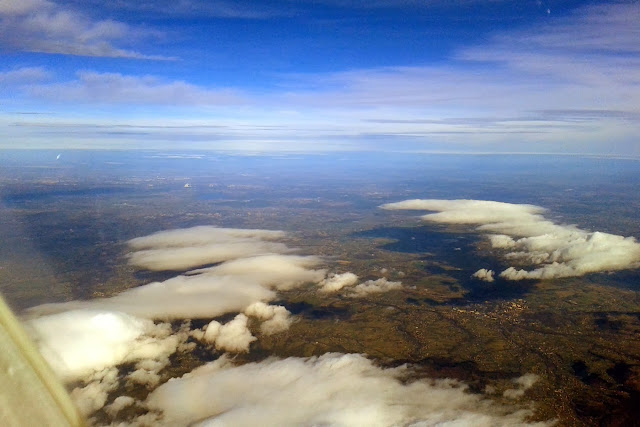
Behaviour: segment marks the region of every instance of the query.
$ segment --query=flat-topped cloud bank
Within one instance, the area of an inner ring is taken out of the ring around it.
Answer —
[[[626,237],[597,231],[593,232],[584,230],[572,225],[555,224],[544,217],[545,209],[541,207],[527,204],[513,204],[493,201],[467,200],[414,199],[382,205],[381,208],[389,210],[413,210],[434,211],[421,217],[424,221],[446,224],[463,224],[476,225],[475,230],[487,235],[493,248],[504,250],[504,257],[508,260],[516,260],[520,264],[528,264],[532,266],[531,271],[509,267],[498,275],[506,280],[536,279],[549,279],[584,275],[589,273],[640,268],[640,244],[632,237]],[[474,276],[483,280],[493,281],[493,271],[481,268]]]

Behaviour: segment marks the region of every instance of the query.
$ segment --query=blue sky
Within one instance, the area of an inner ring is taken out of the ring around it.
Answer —
[[[256,151],[359,151],[587,153],[640,156],[640,2],[616,2],[500,0],[430,0],[200,1],[0,0],[0,119],[2,148],[85,148]]]

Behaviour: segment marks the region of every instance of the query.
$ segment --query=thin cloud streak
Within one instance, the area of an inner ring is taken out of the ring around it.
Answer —
[[[235,1],[221,0],[161,0],[147,1],[121,0],[112,4],[97,0],[71,0],[78,7],[98,7],[110,10],[123,11],[132,14],[155,18],[160,17],[176,19],[195,18],[212,18],[258,20],[264,20],[289,16],[293,14],[291,5],[285,3],[282,8],[274,4],[264,4],[248,0],[239,0]]]
[[[181,81],[166,81],[150,76],[127,76],[117,73],[102,73],[83,71],[77,73],[77,79],[69,82],[36,86],[29,88],[29,95],[53,101],[75,102],[96,104],[159,105],[179,105],[188,106],[211,105],[230,105],[243,103],[242,98],[235,92],[227,89],[219,90],[206,89]]]
[[[21,85],[41,82],[52,77],[51,73],[42,67],[23,67],[0,72],[0,85]]]

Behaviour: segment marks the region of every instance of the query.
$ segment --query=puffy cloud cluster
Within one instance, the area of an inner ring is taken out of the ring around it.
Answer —
[[[632,237],[627,237],[601,232],[590,232],[571,225],[558,225],[544,218],[545,209],[534,205],[505,203],[492,201],[468,200],[431,200],[411,200],[383,205],[381,208],[395,210],[402,209],[436,211],[421,217],[427,221],[446,224],[477,224],[477,230],[488,233],[492,247],[507,251],[504,257],[535,266],[533,270],[527,270],[510,267],[500,273],[500,277],[510,280],[533,279],[546,279],[577,276],[595,272],[640,268],[640,244]],[[479,270],[475,276],[487,281],[490,276],[487,271]]]
[[[109,393],[116,389],[118,385],[118,370],[115,368],[109,368],[94,373],[84,379],[85,385],[74,388],[70,394],[81,414],[88,415],[98,410],[104,406],[108,398]]]
[[[371,294],[381,293],[403,288],[401,282],[390,281],[385,278],[381,278],[376,280],[369,280],[357,285],[353,288],[348,296],[353,297],[362,297]]]
[[[81,383],[71,391],[71,396],[81,413],[88,415],[103,407],[107,401],[109,394],[118,388],[120,375],[116,366],[129,362],[136,362],[136,370],[128,376],[128,381],[156,386],[160,379],[158,372],[169,364],[169,356],[186,343],[188,335],[185,331],[173,332],[170,324],[166,323],[157,324],[148,319],[142,319],[120,312],[82,309],[64,312],[29,320],[27,325],[35,339],[42,354],[57,374],[65,381]]]
[[[205,341],[215,344],[216,348],[233,352],[248,352],[250,344],[256,339],[248,328],[248,317],[243,314],[239,314],[231,321],[223,325],[215,320],[210,322],[207,326],[203,337]]]
[[[348,272],[347,273],[337,274],[333,274],[326,278],[319,284],[322,287],[318,291],[324,293],[329,293],[336,292],[347,286],[352,286],[356,284],[358,280],[358,276],[352,273]]]
[[[349,272],[340,274],[332,274],[319,283],[320,288],[319,293],[334,293],[346,288],[346,295],[349,297],[362,297],[370,294],[381,293],[402,288],[401,282],[397,282],[389,281],[385,278],[381,278],[376,280],[370,280],[357,284],[358,280],[358,276],[352,273]]]
[[[318,357],[306,358],[271,359],[234,367],[227,358],[223,358],[199,368],[181,378],[171,380],[153,391],[145,403],[148,408],[158,413],[154,423],[164,425],[188,425],[197,421],[212,425],[260,425],[264,426],[311,425],[366,426],[472,424],[477,426],[522,425],[531,412],[498,405],[477,394],[468,393],[464,385],[452,380],[419,380],[411,382],[404,381],[411,373],[407,366],[383,370],[361,355],[329,353]]]
[[[263,321],[260,327],[261,333],[266,335],[270,335],[288,330],[292,322],[291,313],[283,306],[278,306],[268,305],[262,302],[256,302],[245,309],[245,314],[249,316],[255,317]]]
[[[481,280],[489,282],[493,282],[495,280],[494,277],[494,271],[492,270],[488,270],[483,268],[475,272],[472,276]]]
[[[110,416],[114,417],[123,409],[127,407],[131,406],[136,403],[135,399],[129,396],[119,396],[109,405],[105,409]]]

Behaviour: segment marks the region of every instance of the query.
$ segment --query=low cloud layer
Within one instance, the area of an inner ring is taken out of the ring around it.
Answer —
[[[469,200],[421,200],[417,199],[382,205],[382,208],[392,210],[423,210],[436,212],[422,216],[423,220],[436,223],[477,225],[476,230],[487,234],[493,248],[505,251],[504,257],[508,260],[515,260],[520,264],[529,264],[534,268],[529,270],[509,267],[498,275],[509,280],[534,279],[548,279],[577,276],[598,272],[640,268],[640,244],[632,237],[627,237],[601,232],[590,232],[571,225],[556,224],[544,218],[545,209],[534,205],[514,204],[491,201]],[[475,277],[490,281],[494,278],[485,268],[475,273]]]
[[[128,245],[135,251],[129,254],[129,261],[132,265],[149,270],[183,270],[193,267],[261,254],[276,253],[284,253],[289,251],[285,244],[270,241],[280,239],[285,236],[282,231],[220,228],[207,226],[200,226],[187,229],[182,229],[162,231],[151,235],[130,240]]]
[[[408,425],[459,425],[494,426],[523,425],[530,412],[496,404],[477,394],[468,393],[465,385],[452,380],[422,380],[402,382],[412,374],[409,368],[381,369],[361,355],[328,353],[319,357],[308,358],[268,359],[263,362],[234,366],[226,357],[201,367],[179,379],[169,381],[154,391],[145,403],[148,408],[157,412],[154,423],[165,425],[188,425],[194,422],[203,422],[208,425],[250,425],[273,426],[296,425],[377,426]]]
[[[172,270],[177,263],[170,255],[173,250],[182,266],[190,268],[215,262],[209,252],[205,257],[196,249],[217,246],[217,265],[189,271],[165,281],[152,283],[128,290],[110,298],[45,305],[33,308],[27,325],[45,357],[64,380],[75,385],[71,395],[83,414],[90,418],[98,410],[120,422],[121,412],[130,407],[147,412],[137,418],[127,420],[133,425],[188,425],[199,421],[213,425],[342,425],[385,426],[411,424],[470,423],[477,425],[522,425],[531,411],[498,403],[482,395],[469,393],[465,385],[451,380],[419,380],[407,382],[413,372],[407,367],[383,369],[361,355],[332,353],[312,358],[269,359],[240,366],[234,365],[227,354],[250,352],[253,344],[263,336],[286,331],[295,319],[284,306],[268,304],[280,290],[288,290],[307,283],[320,287],[319,295],[340,291],[349,297],[359,297],[401,288],[401,284],[382,278],[357,284],[358,278],[354,273],[335,274],[327,278],[325,270],[315,268],[321,260],[317,257],[293,255],[290,248],[276,241],[285,237],[282,232],[197,227],[190,229],[166,231],[130,241],[129,245],[134,251],[129,261],[156,270]],[[196,348],[221,356],[217,360],[164,383],[173,355],[189,352]],[[226,322],[211,320],[203,329],[193,329],[188,318],[211,318],[235,312],[235,317]],[[115,393],[140,389],[153,390],[146,400],[123,394],[114,399]],[[529,385],[517,383],[511,397],[520,397]],[[154,251],[143,264],[134,257],[136,253]],[[181,327],[165,319],[184,319]],[[237,247],[247,247],[243,254]]]
[[[131,239],[128,243],[130,247],[136,250],[168,248],[197,247],[214,243],[236,243],[240,240],[247,240],[257,242],[268,240],[276,240],[284,238],[286,233],[276,230],[248,229],[223,228],[211,226],[197,226],[192,228],[167,230],[154,233],[150,235]]]

